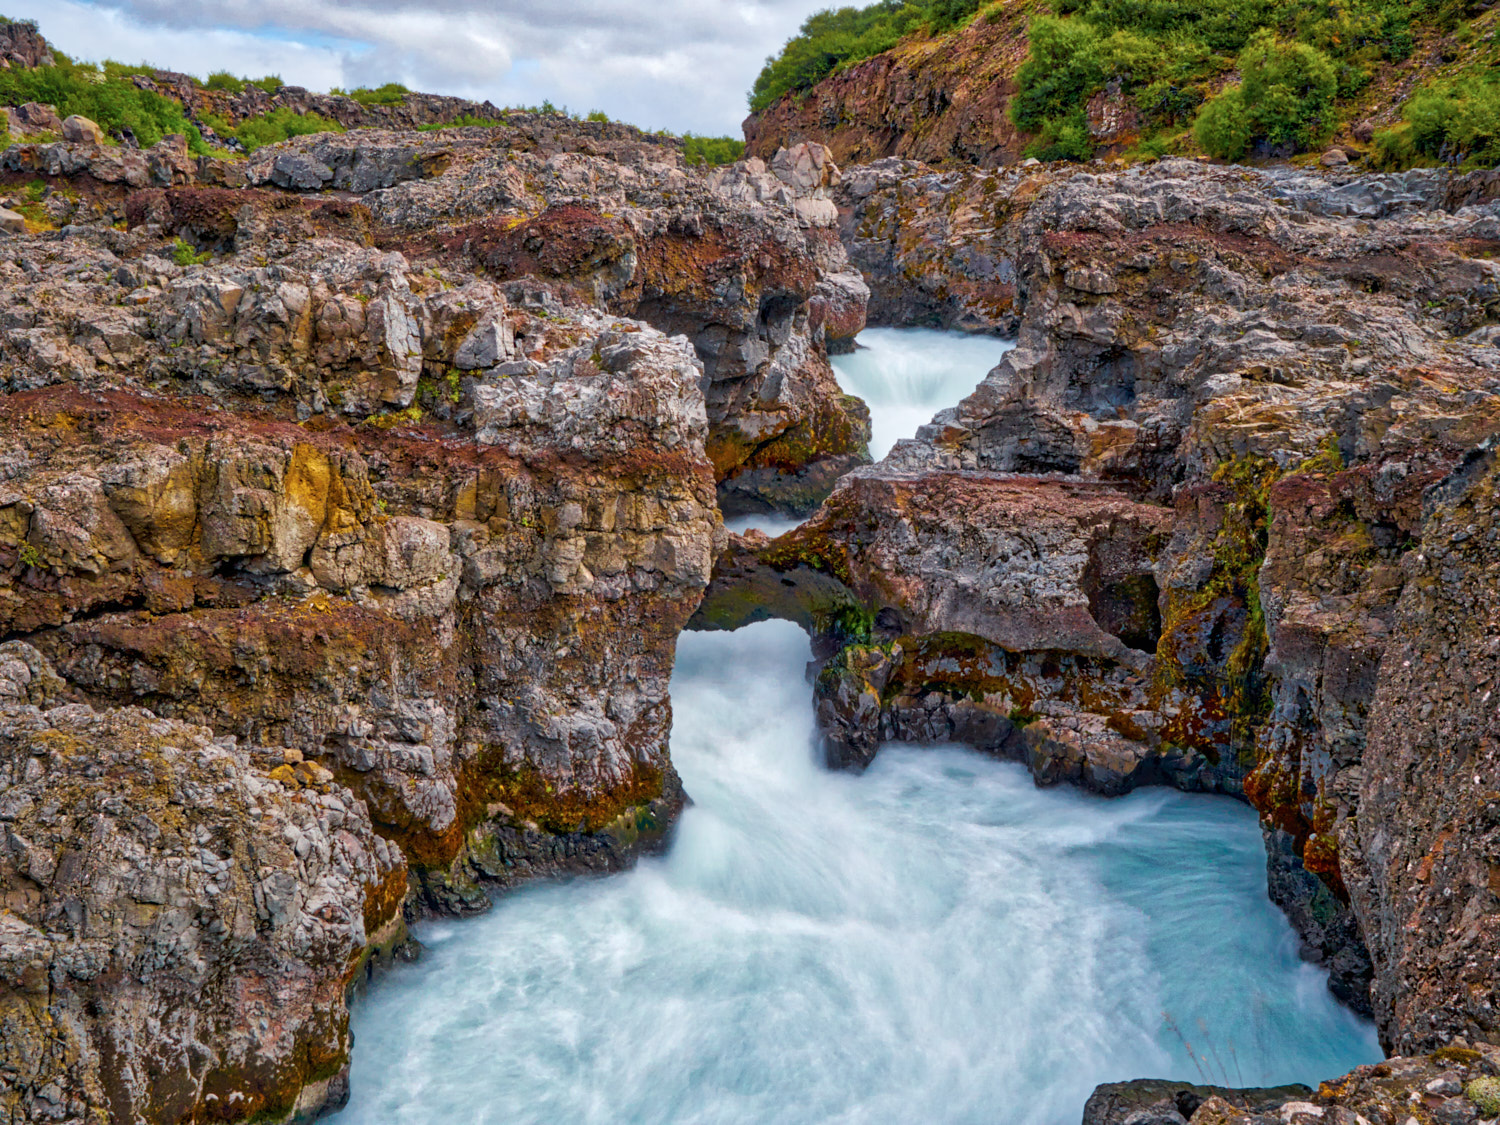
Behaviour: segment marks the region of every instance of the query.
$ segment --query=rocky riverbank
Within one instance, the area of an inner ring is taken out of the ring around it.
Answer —
[[[941,171],[898,158],[841,170],[821,145],[799,145],[716,172],[687,168],[679,150],[622,127],[524,115],[496,128],[369,129],[266,146],[248,160],[190,159],[181,137],[139,152],[84,140],[13,145],[0,158],[0,381],[0,1105],[14,1120],[296,1120],[338,1102],[348,1058],[346,989],[419,913],[483,910],[487,891],[562,873],[608,872],[662,843],[685,798],[669,757],[669,680],[679,631],[785,616],[818,638],[817,712],[830,765],[862,768],[886,741],[961,742],[1025,762],[1040,784],[1072,782],[1112,796],[1149,783],[1242,796],[1263,816],[1271,887],[1345,1003],[1374,1015],[1394,1060],[1279,1107],[1277,1120],[1391,1120],[1398,1101],[1421,1123],[1476,1120],[1495,1065],[1497,717],[1497,439],[1500,423],[1500,213],[1492,174],[1363,177],[1164,161],[1145,166]],[[1014,334],[1018,346],[965,398],[871,467],[864,405],[838,391],[827,353],[848,348],[866,320]],[[1257,1121],[1270,1105],[1226,1093],[1173,1091],[1154,1120]],[[770,511],[812,516],[781,539],[725,535],[722,515]]]
[[[344,993],[366,963],[401,943],[405,916],[485,909],[486,891],[545,875],[612,871],[662,842],[685,798],[667,752],[674,642],[704,591],[722,534],[720,505],[807,508],[864,455],[865,411],[836,390],[825,347],[862,326],[864,291],[832,229],[828,166],[809,179],[752,168],[727,183],[686,169],[674,150],[545,122],[500,131],[347,134],[264,149],[250,163],[193,162],[173,140],[143,154],[67,142],[13,147],[4,155],[28,215],[3,244],[0,412],[0,611],[14,684],[4,725],[16,753],[0,787],[0,890],[7,908],[0,1010],[8,1052],[0,1102],[15,1120],[300,1119],[341,1099],[349,1047]]]
[[[847,173],[843,226],[885,323],[932,320],[919,278],[961,278],[943,299],[977,322],[988,316],[980,286],[1007,277],[1004,308],[982,326],[1018,325],[1018,345],[970,396],[873,467],[848,474],[815,518],[778,540],[733,539],[696,622],[723,628],[768,612],[802,621],[822,634],[826,659],[814,690],[832,764],[862,765],[884,740],[962,741],[1027,762],[1041,783],[1070,779],[1111,794],[1148,782],[1244,794],[1267,824],[1271,887],[1348,1003],[1376,1015],[1387,1043],[1408,1053],[1493,1034],[1494,899],[1485,869],[1483,795],[1494,783],[1483,612],[1469,584],[1492,585],[1489,450],[1500,427],[1492,252],[1500,227],[1493,205],[1453,207],[1482,188],[1425,172],[1358,180],[1167,162],[1127,172],[937,173],[893,162]],[[1427,928],[1395,923],[1441,899],[1444,922]],[[1420,755],[1412,744],[1436,720],[1454,735]],[[1458,679],[1412,678],[1423,660]],[[1421,988],[1446,998],[1410,1003]]]

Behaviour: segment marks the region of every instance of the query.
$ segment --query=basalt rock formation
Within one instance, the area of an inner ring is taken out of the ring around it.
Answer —
[[[1019,5],[995,8],[950,36],[908,38],[896,47],[834,74],[805,92],[789,94],[743,122],[748,154],[768,159],[780,148],[807,141],[828,145],[839,163],[866,164],[887,157],[993,165],[1018,160],[1029,138],[1011,122],[1007,109],[1016,90],[1015,73],[1030,50],[1026,35],[1027,8]]]
[[[192,161],[170,139],[146,152],[61,144],[13,146],[0,160],[0,170],[54,182],[63,190],[54,222],[61,227],[92,215],[151,225],[206,252],[223,252],[263,236],[279,246],[315,230],[405,254],[415,268],[454,268],[500,282],[531,277],[571,298],[691,338],[702,363],[710,423],[708,443],[725,510],[809,511],[827,494],[838,475],[867,459],[868,420],[864,405],[841,394],[826,357],[862,327],[866,290],[837,237],[828,186],[838,174],[819,149],[817,176],[801,176],[795,159],[783,165],[784,179],[764,171],[726,181],[683,167],[679,151],[651,143],[633,130],[538,117],[506,128],[321,135],[259,150],[249,162]]]
[[[0,1110],[9,1121],[111,1122],[307,1117],[346,1089],[349,1036],[345,993],[370,958],[402,939],[406,865],[399,851],[373,831],[364,803],[316,767],[291,778],[281,748],[241,746],[200,726],[167,720],[135,706],[97,710],[67,700],[67,689],[36,650],[18,641],[0,645],[0,1073]]]
[[[0,628],[45,694],[4,720],[16,758],[0,785],[0,889],[15,918],[4,931],[0,1005],[26,1065],[0,1071],[0,1098],[18,1120],[291,1120],[338,1101],[349,1048],[342,995],[370,955],[397,940],[402,911],[483,909],[485,889],[558,873],[612,871],[662,841],[684,799],[667,750],[674,643],[707,583],[720,529],[703,362],[689,340],[578,300],[609,300],[537,268],[510,282],[421,218],[458,202],[431,174],[412,192],[354,201],[268,187],[128,191],[89,175],[51,180],[61,228],[6,241],[0,356]],[[776,214],[810,294],[818,282],[791,206]],[[398,226],[412,256],[368,244]],[[97,159],[54,144],[49,154]]]
[[[1489,880],[1487,793],[1495,787],[1483,588],[1493,591],[1489,449],[1500,429],[1500,278],[1488,258],[1500,237],[1495,206],[1451,207],[1476,186],[1430,173],[1364,178],[1216,169],[1181,161],[1117,173],[911,173],[897,163],[846,171],[846,184],[862,185],[846,227],[882,320],[927,319],[933,303],[881,304],[922,261],[936,280],[959,271],[954,308],[979,308],[973,263],[1011,281],[1004,315],[1018,321],[1018,344],[969,396],[875,466],[849,474],[814,519],[776,541],[733,540],[697,621],[711,628],[771,612],[805,621],[824,638],[817,707],[832,762],[861,765],[886,739],[961,740],[1028,762],[1039,781],[1076,780],[1108,793],[1149,782],[1244,793],[1266,823],[1271,888],[1331,972],[1334,991],[1357,1008],[1373,1007],[1386,1043],[1408,1053],[1495,1035],[1495,892]]]
[[[1477,1050],[1460,1040],[1429,1055],[1390,1058],[1379,1064],[1361,1066],[1344,1076],[1321,1083],[1316,1092],[1306,1088],[1236,1089],[1153,1080],[1106,1084],[1097,1088],[1085,1107],[1082,1125],[1267,1125],[1357,1125],[1361,1122],[1415,1122],[1419,1125],[1471,1125],[1480,1120],[1491,1120],[1500,1110],[1500,1053],[1488,1044]]]

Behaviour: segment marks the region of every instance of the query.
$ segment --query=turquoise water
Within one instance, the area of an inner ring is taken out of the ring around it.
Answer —
[[[841,388],[864,399],[870,409],[872,423],[871,456],[881,460],[898,439],[910,438],[940,410],[958,405],[1015,344],[993,337],[917,328],[869,328],[859,334],[857,351],[831,359]]]
[[[859,334],[856,352],[831,358],[840,389],[863,399],[870,410],[872,433],[869,452],[877,462],[902,438],[910,438],[940,410],[957,406],[1015,344],[997,338],[928,329],[869,328]],[[798,519],[767,514],[739,516],[725,522],[731,531],[742,532],[753,527],[774,537],[798,525]]]
[[[1381,1056],[1371,1027],[1335,1004],[1319,971],[1297,960],[1294,935],[1264,894],[1264,856],[1253,813],[1233,801],[1153,790],[1110,802],[1066,789],[1038,791],[1022,768],[959,749],[886,748],[863,776],[829,773],[814,764],[807,639],[793,625],[771,621],[732,633],[684,634],[674,677],[673,755],[692,798],[669,853],[609,879],[533,887],[501,900],[484,918],[422,925],[425,958],[387,974],[356,1006],[352,1100],[339,1125],[802,1123],[1076,1123],[1095,1083],[1147,1075],[1248,1084],[1320,1080]]]

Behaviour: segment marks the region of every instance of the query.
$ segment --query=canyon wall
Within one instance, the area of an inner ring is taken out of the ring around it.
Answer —
[[[933,172],[890,161],[845,173],[843,226],[881,321],[1017,325],[1017,345],[971,394],[873,467],[850,472],[814,519],[777,540],[733,539],[695,623],[723,627],[769,612],[801,620],[822,637],[817,709],[832,764],[864,764],[884,740],[962,741],[1026,762],[1041,783],[1069,779],[1112,794],[1149,782],[1244,794],[1266,824],[1272,888],[1344,1000],[1365,1011],[1373,1004],[1385,1041],[1407,1053],[1494,1034],[1492,910],[1482,794],[1488,790],[1478,587],[1488,585],[1485,452],[1500,429],[1500,279],[1489,259],[1500,233],[1495,207],[1447,208],[1458,185],[1430,172],[1360,179],[1164,162],[1130,171]],[[1409,645],[1447,678],[1424,690],[1403,681]],[[1418,753],[1414,728],[1445,714],[1454,733]],[[1430,928],[1402,929],[1414,909],[1442,914]],[[1415,717],[1390,722],[1396,692]]]
[[[189,160],[178,138],[143,152],[64,143],[12,146],[3,159],[17,208],[0,262],[0,668],[6,742],[0,750],[0,1016],[6,1047],[0,1102],[15,1120],[294,1120],[341,1102],[348,1065],[347,989],[377,960],[401,949],[410,916],[486,909],[489,892],[543,876],[614,871],[663,842],[685,799],[668,752],[674,642],[702,595],[723,536],[719,504],[807,509],[865,455],[866,413],[837,391],[825,349],[862,327],[865,291],[835,236],[827,154],[802,154],[812,176],[754,168],[728,182],[685,169],[673,149],[544,124],[530,129],[330,135],[263,150],[247,163]]]

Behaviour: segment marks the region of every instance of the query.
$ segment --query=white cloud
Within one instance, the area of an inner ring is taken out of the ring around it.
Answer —
[[[766,56],[776,51],[810,12],[827,4],[814,0],[429,0],[114,0],[5,0],[7,15],[37,19],[48,38],[73,56],[141,61],[202,75],[218,68],[249,75],[278,72],[286,81],[316,89],[399,81],[417,89],[513,104],[537,104],[546,99],[579,111],[597,109],[644,126],[738,135],[747,92]]]

